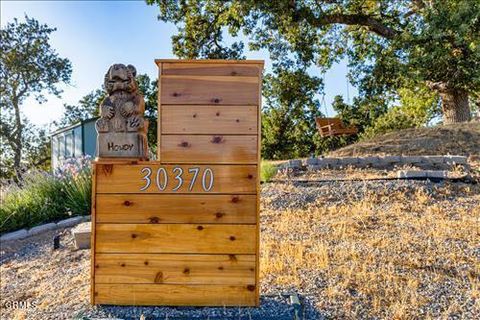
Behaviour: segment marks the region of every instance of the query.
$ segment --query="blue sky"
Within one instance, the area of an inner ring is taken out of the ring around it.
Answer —
[[[63,103],[76,104],[81,97],[101,86],[104,74],[110,65],[117,62],[135,65],[139,73],[146,73],[152,78],[157,78],[157,69],[153,59],[160,58],[175,58],[171,49],[171,36],[176,33],[176,27],[172,24],[168,24],[157,20],[158,9],[154,6],[148,6],[142,1],[9,1],[1,0],[0,5],[2,26],[16,17],[22,20],[25,14],[58,29],[51,35],[51,44],[61,56],[69,59],[73,64],[72,85],[62,85],[64,92],[60,99],[48,95],[48,102],[40,106],[34,99],[28,99],[23,107],[23,111],[33,123],[42,126],[60,118],[63,112]],[[327,72],[325,91],[329,115],[333,113],[330,106],[334,96],[340,94],[347,98],[346,62],[342,61]],[[267,52],[246,52],[247,59],[265,59],[267,71],[271,66]],[[349,90],[350,100],[358,92],[350,85]]]

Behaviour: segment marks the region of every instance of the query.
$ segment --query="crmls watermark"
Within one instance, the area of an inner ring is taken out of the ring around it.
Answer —
[[[13,300],[7,300],[3,303],[2,307],[6,309],[36,309],[37,307],[37,301],[33,300],[23,300],[19,301]]]

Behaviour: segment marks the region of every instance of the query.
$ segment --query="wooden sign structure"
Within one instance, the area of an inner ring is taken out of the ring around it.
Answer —
[[[263,61],[190,60],[155,60],[159,68],[158,127],[158,161],[99,161],[94,163],[92,218],[92,281],[91,300],[93,304],[199,306],[259,306],[259,195],[261,78]]]

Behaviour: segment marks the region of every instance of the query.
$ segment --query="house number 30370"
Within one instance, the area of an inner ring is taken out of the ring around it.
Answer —
[[[192,191],[196,183],[201,183],[202,191],[208,192],[212,190],[214,183],[214,175],[213,170],[207,167],[203,171],[198,167],[189,167],[185,173],[183,168],[177,166],[172,168],[171,177],[174,183],[169,185],[169,175],[165,167],[159,167],[155,174],[150,167],[145,167],[140,171],[143,175],[142,179],[146,183],[140,188],[140,192],[146,190],[151,186],[153,179],[159,191],[178,191],[184,184],[186,175],[190,178],[188,186],[188,191]],[[166,190],[168,186],[170,190]]]

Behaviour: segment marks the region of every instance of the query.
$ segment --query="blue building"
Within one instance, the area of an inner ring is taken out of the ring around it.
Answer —
[[[64,160],[69,158],[90,155],[93,159],[96,155],[96,147],[97,133],[95,127],[95,123],[98,117],[85,120],[64,128],[59,129],[51,134],[51,160],[52,170],[55,170],[62,165]]]

